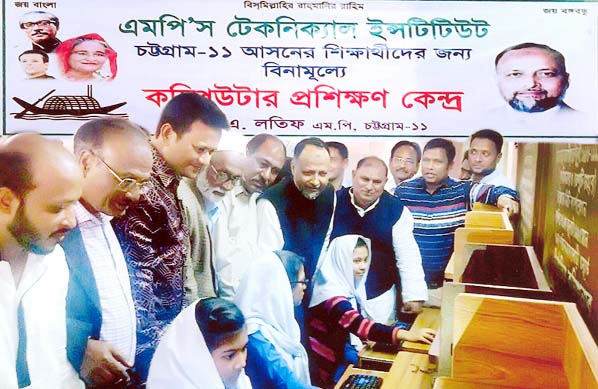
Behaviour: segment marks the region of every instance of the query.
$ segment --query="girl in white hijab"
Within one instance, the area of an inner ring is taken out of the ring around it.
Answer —
[[[236,305],[223,299],[215,298],[200,299],[183,310],[168,327],[159,344],[152,361],[147,382],[147,389],[251,389],[251,385],[244,371],[246,360],[247,331],[244,317]]]
[[[408,331],[374,322],[361,315],[366,311],[366,299],[365,284],[370,264],[371,243],[369,239],[358,235],[343,235],[332,241],[322,262],[316,272],[312,297],[309,306],[309,318],[308,329],[312,363],[316,368],[314,372],[318,382],[314,383],[323,387],[331,387],[340,376],[348,364],[357,362],[357,352],[349,342],[349,335],[354,334],[361,339],[394,344],[399,344],[400,340],[419,341],[430,344],[435,333],[430,329]]]
[[[247,373],[251,380],[253,387],[262,389],[311,388],[308,365],[307,353],[300,341],[301,337],[299,326],[294,316],[294,306],[301,303],[306,286],[303,258],[289,251],[277,251],[276,254],[272,252],[264,252],[262,256],[251,264],[240,284],[235,299],[245,316],[249,335]]]

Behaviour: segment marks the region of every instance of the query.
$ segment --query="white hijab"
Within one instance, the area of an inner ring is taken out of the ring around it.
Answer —
[[[353,268],[353,254],[358,238],[363,239],[366,243],[369,255],[369,261],[371,261],[371,243],[369,239],[359,235],[345,235],[335,238],[330,244],[323,260],[316,272],[314,279],[314,284],[312,296],[309,306],[311,308],[335,296],[341,296],[345,297],[349,300],[355,299],[360,306],[362,312],[366,311],[366,296],[365,283],[369,270],[369,266],[358,284],[356,286]]]
[[[259,259],[252,263],[241,281],[235,296],[235,301],[245,316],[249,335],[258,331],[274,346],[276,350],[286,362],[297,378],[306,385],[310,384],[307,354],[301,342],[300,330],[294,316],[294,306],[292,288],[284,267],[279,257],[272,252],[264,252]]]
[[[151,363],[147,384],[147,389],[221,389],[225,388],[202,334],[195,319],[195,311],[196,301],[181,312],[169,326],[160,341]],[[247,376],[242,372],[237,383],[237,389],[251,389],[251,385]]]

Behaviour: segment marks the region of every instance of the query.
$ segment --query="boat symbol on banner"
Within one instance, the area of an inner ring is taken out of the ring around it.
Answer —
[[[54,88],[45,95],[33,103],[27,102],[17,97],[13,97],[14,101],[24,108],[20,113],[11,113],[15,119],[34,120],[86,120],[108,116],[113,117],[128,118],[127,113],[109,113],[127,104],[124,102],[102,107],[98,101],[92,95],[92,85],[87,85],[87,95],[58,95],[50,97],[43,103],[43,108],[36,105],[56,91]]]

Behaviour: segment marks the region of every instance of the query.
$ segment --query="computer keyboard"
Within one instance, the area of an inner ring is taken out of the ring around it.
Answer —
[[[352,374],[342,383],[341,389],[377,389],[381,388],[382,382],[382,378],[373,375],[359,374]]]

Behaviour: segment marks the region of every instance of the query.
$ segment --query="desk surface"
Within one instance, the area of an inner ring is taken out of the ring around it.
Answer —
[[[412,325],[411,329],[427,328],[431,328],[437,331],[440,325],[440,308],[423,308],[423,310],[417,317]],[[428,353],[431,345],[422,343],[403,341],[401,347],[401,351],[408,351],[418,353]]]

